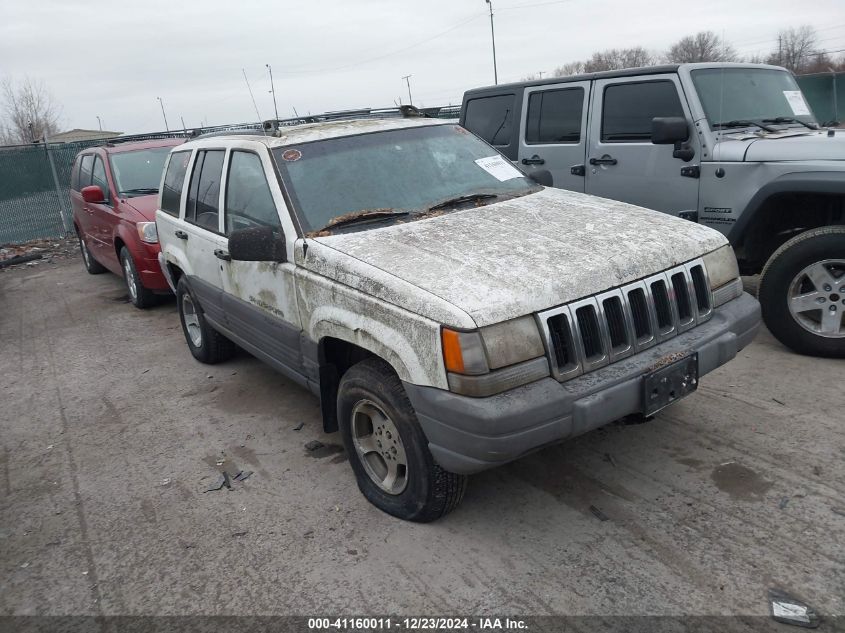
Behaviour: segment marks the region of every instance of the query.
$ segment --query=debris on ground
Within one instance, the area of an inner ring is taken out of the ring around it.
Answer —
[[[205,490],[204,492],[216,491],[220,490],[225,487],[230,490],[232,489],[231,482],[229,474],[224,470],[214,484]]]
[[[298,431],[302,429],[303,428],[305,424],[304,422],[300,422],[298,425],[293,428],[294,431]]]
[[[600,521],[604,522],[610,519],[599,509],[595,506],[591,505],[590,504],[589,509],[593,515],[597,517]]]
[[[304,539],[305,538],[312,538],[314,533],[314,530],[312,529],[307,531],[303,534]]]
[[[305,444],[304,447],[307,451],[312,452],[320,449],[324,447],[323,443],[317,440],[312,440]]]
[[[780,510],[782,510],[786,508],[789,501],[789,497],[782,497],[778,505]]]
[[[785,403],[781,401],[776,398],[772,397],[772,400],[777,403],[783,406],[787,406],[786,405]]]
[[[831,511],[836,514],[845,517],[845,509],[841,508],[833,507],[831,507]]]
[[[773,619],[778,622],[809,628],[818,628],[820,621],[818,614],[811,607],[779,590],[771,589],[769,592],[770,606]]]
[[[39,239],[20,244],[10,244],[0,245],[0,270],[26,266],[34,266],[51,263],[55,260],[64,259],[79,255],[78,239],[74,236],[65,238],[47,239]]]
[[[254,471],[239,471],[232,479],[235,481],[244,481],[252,475]]]
[[[248,532],[247,531],[244,531],[240,532],[236,532],[232,534],[232,537],[238,538],[247,535]]]

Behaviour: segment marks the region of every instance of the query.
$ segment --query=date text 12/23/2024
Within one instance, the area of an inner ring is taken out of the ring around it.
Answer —
[[[336,618],[308,618],[308,630],[378,631],[376,630],[424,630],[433,631],[470,630],[524,630],[528,627],[525,621],[517,618],[478,617],[474,618],[458,617],[453,618],[441,617],[409,617],[401,618],[379,617],[340,617]]]

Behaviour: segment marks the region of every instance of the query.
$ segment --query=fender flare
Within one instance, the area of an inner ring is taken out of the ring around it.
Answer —
[[[785,193],[828,193],[845,195],[845,181],[841,172],[825,171],[823,172],[799,172],[784,174],[761,187],[749,201],[733,226],[727,236],[731,244],[735,247],[743,242],[746,230],[762,209],[766,201],[774,195]]]

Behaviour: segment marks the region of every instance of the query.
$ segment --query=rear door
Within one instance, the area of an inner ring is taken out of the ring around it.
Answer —
[[[525,89],[522,107],[522,121],[519,142],[519,161],[523,169],[529,173],[533,170],[546,169],[551,173],[555,187],[583,192],[585,188],[585,160],[590,81],[583,81],[530,87]]]
[[[682,168],[700,162],[701,148],[677,75],[666,74],[643,77],[604,79],[595,81],[593,101],[591,108],[586,173],[586,193],[623,201],[677,215],[680,211],[697,209],[699,179],[682,174]],[[684,117],[691,123],[689,144],[695,151],[695,156],[689,164],[673,156],[673,145],[655,145],[651,143],[651,122],[654,117]]]
[[[206,316],[214,325],[226,327],[222,303],[222,270],[227,254],[227,240],[222,231],[222,217],[220,213],[222,191],[221,184],[225,150],[200,148],[195,152],[192,159],[187,182],[187,192],[182,196],[185,201],[181,216],[175,219],[160,213],[161,223],[160,230],[171,232],[166,239],[181,242],[185,259],[189,262],[188,279],[190,287]],[[183,159],[180,152],[172,155],[170,163]]]
[[[269,262],[229,261],[223,264],[223,303],[227,322],[232,331],[254,348],[249,351],[272,362],[278,368],[295,377],[304,373],[300,342],[301,328],[295,293],[295,264],[290,260],[282,263]],[[248,144],[231,149],[227,162],[224,195],[224,230],[227,237],[233,231],[244,228],[268,226],[285,235],[290,254],[296,234],[276,179],[272,160],[266,148],[254,149]]]

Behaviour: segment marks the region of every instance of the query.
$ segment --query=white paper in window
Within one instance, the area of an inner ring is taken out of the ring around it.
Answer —
[[[799,116],[806,115],[810,115],[810,111],[800,90],[794,91],[782,91],[794,115]]]
[[[523,174],[500,155],[496,155],[475,160],[475,163],[480,167],[500,181],[504,181],[516,178],[523,177]]]

